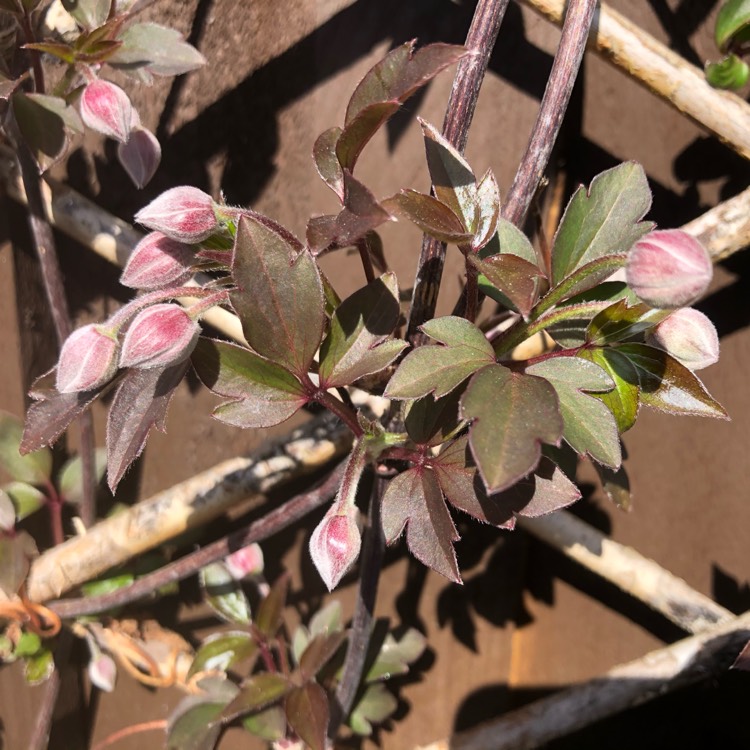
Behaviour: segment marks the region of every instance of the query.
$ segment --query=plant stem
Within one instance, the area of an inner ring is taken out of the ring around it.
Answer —
[[[356,244],[361,260],[366,280],[368,284],[375,280],[375,273],[366,238],[361,238]]]
[[[104,750],[122,739],[147,731],[165,731],[169,722],[165,719],[160,720],[154,720],[133,725],[123,728],[111,734],[91,749],[93,750]]]
[[[48,604],[49,608],[63,618],[75,618],[81,616],[95,614],[130,603],[151,594],[163,586],[194,574],[207,565],[223,558],[240,548],[265,539],[284,529],[321,505],[334,495],[343,476],[344,464],[340,463],[319,486],[314,489],[296,496],[243,529],[235,532],[138,579],[131,585],[101,596],[61,600]]]
[[[539,111],[532,132],[503,209],[503,217],[517,226],[523,224],[531,202],[548,163],[553,148],[558,136],[580,66],[597,4],[597,0],[570,0],[563,27],[561,38]]]
[[[381,500],[387,484],[386,480],[379,477],[375,479],[368,515],[368,524],[360,568],[360,582],[350,636],[341,679],[331,704],[331,716],[328,729],[329,738],[334,739],[341,725],[351,712],[355,698],[361,682],[371,636],[375,604],[384,551],[385,543],[380,517]]]
[[[27,50],[31,57],[34,74],[34,89],[36,93],[45,94],[45,82],[43,69],[41,63],[41,55],[39,51],[35,50]],[[21,22],[26,42],[31,44],[36,42],[36,37],[31,22],[30,12],[25,11]]]
[[[334,396],[321,388],[318,388],[311,383],[309,385],[314,389],[310,397],[329,410],[345,423],[356,437],[360,437],[363,433],[363,429],[359,424],[356,413],[351,407],[335,398]]]
[[[451,144],[463,153],[476,106],[481,85],[509,0],[479,0],[472,21],[465,44],[466,48],[476,53],[464,58],[459,62],[444,121],[443,134]],[[446,245],[425,235],[422,246],[411,303],[406,339],[416,346],[423,342],[423,338],[417,327],[433,317],[442,276],[445,257]]]

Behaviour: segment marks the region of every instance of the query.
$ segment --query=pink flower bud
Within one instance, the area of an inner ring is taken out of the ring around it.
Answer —
[[[229,572],[235,580],[241,580],[249,576],[261,574],[264,569],[264,559],[262,550],[258,544],[252,544],[240,549],[226,557],[224,561]]]
[[[207,238],[218,229],[218,222],[214,212],[214,203],[210,196],[195,187],[183,186],[170,189],[158,197],[136,214],[136,221],[151,229],[159,231],[176,240],[187,243],[197,243]]]
[[[87,126],[107,136],[123,142],[128,140],[133,119],[133,110],[132,105],[126,93],[119,87],[107,81],[97,79],[86,86],[81,96],[80,105],[81,117]]]
[[[169,285],[184,283],[192,274],[191,265],[196,258],[192,247],[172,239],[159,232],[152,232],[142,239],[133,250],[127,261],[120,279],[123,285],[138,289],[151,290],[163,288]]]
[[[310,553],[313,561],[320,575],[330,592],[354,564],[358,557],[361,545],[360,533],[353,515],[357,512],[355,508],[345,515],[341,515],[332,508],[315,529],[310,540]]]
[[[93,655],[88,665],[88,670],[89,678],[92,684],[104,692],[111,692],[114,690],[117,674],[117,668],[114,661],[111,656],[98,651],[97,655]]]
[[[690,304],[703,294],[711,281],[713,271],[710,256],[700,243],[691,236],[680,230],[653,231],[636,243],[629,252],[626,265],[626,276],[628,284],[640,299],[655,308],[676,308]]]
[[[59,392],[64,393],[92,390],[104,384],[113,377],[117,369],[118,341],[102,326],[90,324],[76,330],[67,338],[62,347],[56,374],[56,387]]]
[[[201,328],[178,304],[153,304],[136,315],[128,329],[124,338],[120,360],[120,367],[149,368],[174,365],[186,359],[195,347]]]
[[[140,189],[144,187],[152,178],[161,160],[161,147],[155,136],[145,128],[139,127],[134,127],[127,142],[118,144],[118,159],[135,185]]]
[[[716,363],[719,358],[719,339],[716,329],[707,316],[693,308],[678,309],[653,329],[648,338],[649,343],[667,352],[691,370],[699,370]]]

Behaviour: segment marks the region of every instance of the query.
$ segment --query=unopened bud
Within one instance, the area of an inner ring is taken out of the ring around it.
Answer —
[[[653,329],[646,341],[651,344],[667,352],[691,370],[699,370],[716,363],[719,358],[719,339],[715,327],[706,315],[693,308],[678,309]]]
[[[241,580],[249,576],[262,574],[264,567],[264,559],[261,547],[256,543],[242,548],[226,557],[224,561],[229,572],[235,580]]]
[[[120,363],[120,367],[135,367],[143,369],[174,365],[186,359],[195,347],[200,331],[198,324],[178,304],[154,304],[137,314],[128,329],[123,341]]]
[[[104,384],[113,377],[117,369],[118,341],[103,326],[90,324],[76,330],[67,338],[62,347],[56,373],[56,387],[60,393],[69,393],[92,390]]]
[[[151,229],[159,231],[176,240],[187,243],[198,243],[210,236],[218,229],[218,222],[214,210],[214,203],[210,196],[195,187],[182,186],[168,190],[138,212],[135,217],[137,222]]]
[[[358,557],[361,545],[361,536],[354,517],[357,509],[353,508],[345,516],[330,510],[313,532],[310,542],[310,553],[313,561],[321,577],[329,590],[333,590],[345,574],[351,569]]]
[[[144,187],[152,178],[161,160],[161,147],[156,137],[148,129],[137,127],[131,131],[129,139],[124,143],[118,144],[118,159],[135,185],[140,189]]]
[[[93,656],[89,662],[88,667],[88,673],[91,683],[99,689],[105,692],[110,692],[114,691],[117,674],[117,668],[112,657],[99,651],[97,655]]]
[[[85,124],[98,132],[122,142],[127,142],[133,120],[133,110],[132,105],[126,93],[119,87],[107,81],[97,79],[86,86],[81,96],[80,105],[81,116]]]
[[[163,288],[169,285],[180,284],[192,276],[191,265],[196,258],[192,247],[172,239],[159,232],[152,232],[142,239],[133,250],[127,261],[120,279],[123,285],[138,289],[151,290]]]
[[[653,231],[636,243],[628,254],[626,265],[626,276],[628,285],[641,300],[656,308],[675,308],[687,305],[698,299],[706,290],[711,280],[713,271],[710,256],[700,243],[690,235],[680,230]]]

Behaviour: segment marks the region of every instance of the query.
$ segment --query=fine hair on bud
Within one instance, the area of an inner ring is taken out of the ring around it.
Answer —
[[[119,345],[116,337],[106,330],[104,326],[89,324],[74,331],[66,340],[62,346],[56,374],[56,387],[60,393],[69,393],[92,390],[105,384],[113,377],[117,369]]]
[[[182,186],[168,190],[138,212],[135,217],[137,222],[153,230],[159,231],[175,240],[190,244],[202,242],[219,229],[219,224],[214,211],[214,203],[210,196],[197,188],[186,186]]]
[[[119,87],[107,81],[97,79],[86,85],[80,100],[80,106],[81,118],[86,125],[94,130],[123,143],[128,140],[133,119],[133,109],[130,100],[125,92]]]

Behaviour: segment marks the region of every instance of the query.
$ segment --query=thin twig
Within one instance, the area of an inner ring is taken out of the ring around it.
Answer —
[[[680,56],[606,4],[601,3],[595,25],[597,34],[591,43],[599,54],[696,122],[709,130],[730,147],[746,158],[750,158],[750,105],[737,95],[712,88],[707,82],[703,71],[687,62]],[[566,4],[564,0],[522,0],[524,4],[556,23],[560,24]]]
[[[519,526],[602,578],[612,583],[630,595],[643,602],[689,633],[704,632],[719,623],[727,622],[734,618],[732,613],[693,589],[684,581],[628,546],[617,543],[568,512],[561,512],[537,518],[518,517]]]
[[[640,658],[613,668],[602,676],[559,692],[476,728],[422,748],[423,750],[532,750],[626,709],[639,705],[683,687],[706,680],[727,670],[750,637],[750,612],[698,634],[651,652]]]
[[[459,62],[446,112],[443,133],[447,140],[461,152],[465,149],[481,86],[509,0],[479,0],[472,21],[464,46],[476,54],[466,56]],[[446,245],[425,235],[422,246],[411,302],[406,338],[415,345],[422,339],[417,327],[433,317],[444,266]]]
[[[95,745],[91,750],[104,750],[119,741],[128,737],[148,731],[163,731],[168,727],[168,722],[165,718],[161,720],[154,720],[133,725],[123,728],[113,733]]]
[[[503,217],[517,226],[522,225],[533,197],[546,168],[559,132],[579,70],[598,0],[570,0],[563,27],[561,38],[534,127],[503,209]]]

